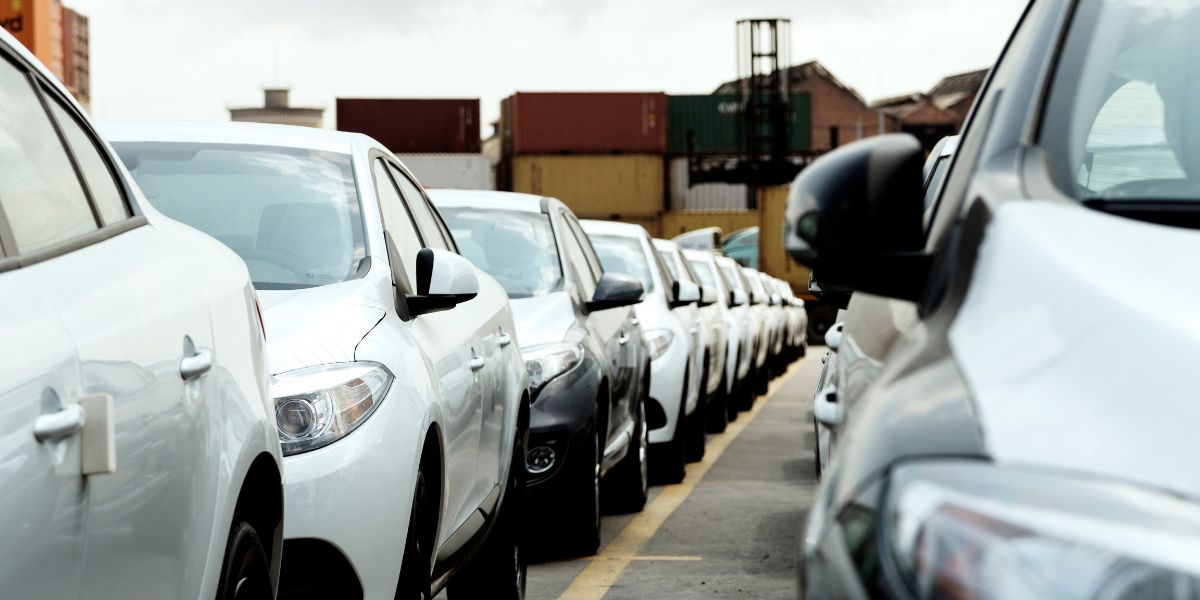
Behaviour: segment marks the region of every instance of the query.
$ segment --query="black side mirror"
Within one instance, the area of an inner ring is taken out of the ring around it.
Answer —
[[[908,134],[890,134],[869,138],[844,146],[825,155],[803,170],[792,183],[785,221],[785,246],[793,259],[812,268],[825,285],[909,300],[919,300],[928,274],[929,259],[922,253],[924,243],[923,220],[924,206],[922,172],[924,154],[920,141]]]
[[[641,302],[644,292],[641,282],[629,276],[615,273],[604,273],[599,280],[592,300],[586,303],[587,311],[597,311],[632,305]]]

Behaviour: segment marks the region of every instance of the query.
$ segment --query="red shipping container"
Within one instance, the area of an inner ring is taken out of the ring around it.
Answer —
[[[574,153],[638,153],[663,154],[666,147],[666,95],[662,93],[530,93],[520,92],[509,98],[505,117],[512,121],[504,124],[504,133],[511,137],[503,144],[512,155]]]
[[[363,133],[377,140],[395,153],[480,153],[479,99],[356,99],[338,98],[336,104],[337,130]]]

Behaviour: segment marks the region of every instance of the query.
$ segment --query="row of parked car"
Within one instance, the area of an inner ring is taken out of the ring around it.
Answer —
[[[427,598],[446,588],[456,598],[522,598],[529,549],[588,554],[598,548],[601,512],[640,510],[651,480],[680,481],[686,462],[703,456],[706,432],[719,431],[806,347],[804,306],[783,283],[708,250],[685,250],[634,225],[580,220],[553,198],[491,192],[426,192],[389,150],[363,135],[275,126],[234,124],[116,124],[96,130],[59,82],[8,34],[0,33],[0,330],[0,457],[5,548],[0,580],[17,597],[72,598]]]
[[[1200,545],[1200,481],[1190,463],[1198,451],[1195,402],[1187,397],[1200,383],[1192,362],[1200,345],[1190,261],[1200,250],[1200,126],[1189,118],[1198,90],[1200,4],[1159,0],[1033,0],[984,85],[960,137],[945,139],[928,157],[913,137],[897,133],[846,145],[809,165],[791,185],[785,235],[790,255],[811,267],[821,292],[845,308],[827,337],[829,352],[813,406],[820,482],[801,545],[800,589],[803,598],[1190,598],[1200,593],[1200,565],[1192,559]]]

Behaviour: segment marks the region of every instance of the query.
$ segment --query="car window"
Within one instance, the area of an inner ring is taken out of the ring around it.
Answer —
[[[3,209],[14,238],[16,253],[26,254],[38,251],[99,229],[77,174],[63,145],[33,86],[25,74],[0,56],[0,165],[4,166],[0,179],[0,205]]]
[[[663,249],[655,249],[664,265],[669,272],[672,280],[679,280],[681,279],[679,271],[675,262],[667,251]]]
[[[640,281],[647,292],[655,288],[650,265],[647,260],[647,256],[643,248],[641,239],[624,236],[598,235],[591,235],[591,241],[600,259],[604,272],[618,273],[630,276]]]
[[[388,168],[409,208],[426,247],[444,250],[454,250],[443,230],[441,224],[419,188],[395,166],[389,163]]]
[[[423,247],[408,211],[386,168],[382,159],[375,159],[372,163],[372,171],[374,182],[380,205],[385,228],[401,260],[404,274],[407,279],[402,285],[410,287],[406,291],[411,292],[415,291],[411,286],[411,282],[415,275],[416,256]]]
[[[118,142],[113,145],[151,204],[169,217],[201,230],[229,247],[245,261],[253,283],[260,289],[298,289],[332,284],[353,278],[366,254],[362,219],[356,183],[349,154],[286,147],[198,142]]]
[[[561,289],[562,268],[551,226],[549,215],[539,212],[528,212],[449,207],[440,209],[440,213],[448,223],[462,255],[493,277],[504,287],[510,298],[525,298],[543,295]]]
[[[1103,0],[1082,5],[1074,16],[1043,120],[1042,140],[1049,151],[1060,189],[1079,200],[1200,201],[1200,128],[1193,117],[1197,82],[1193,65],[1200,61],[1200,47],[1193,33],[1200,27],[1200,4],[1170,0]]]
[[[740,277],[736,266],[724,264],[720,264],[720,271],[727,286],[731,289],[746,292],[747,289],[744,284],[744,280]]]
[[[598,278],[594,274],[587,260],[582,245],[569,225],[561,232],[568,261],[576,274],[581,294],[585,300],[590,300],[594,296]],[[563,222],[567,222],[565,216]]]
[[[688,260],[700,283],[705,287],[713,289],[715,291],[719,291],[719,287],[716,280],[713,275],[711,263],[701,260]]]
[[[688,260],[687,261],[677,249],[674,253],[682,269],[686,274],[687,279],[698,285],[702,285],[700,278]]]
[[[573,232],[578,240],[585,259],[593,273],[597,279],[603,274],[604,269],[594,248],[589,237],[584,231],[576,218],[569,213],[564,213],[566,222]]]
[[[55,118],[64,134],[85,180],[93,202],[97,209],[104,225],[110,225],[125,220],[130,216],[125,200],[124,194],[102,152],[80,124],[60,103],[47,94],[47,99]]]

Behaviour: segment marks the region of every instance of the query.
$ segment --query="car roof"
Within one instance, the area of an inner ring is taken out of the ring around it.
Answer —
[[[712,251],[693,249],[685,248],[681,247],[683,255],[689,259],[698,259],[706,261],[714,260],[719,257]]]
[[[589,219],[587,220],[581,220],[580,223],[589,235],[596,235],[630,237],[643,238],[647,235],[647,231],[642,225],[613,221]]]
[[[351,155],[357,147],[365,148],[380,145],[366,135],[296,126],[237,122],[163,121],[142,121],[138,122],[106,122],[99,125],[102,135],[111,142],[186,142],[216,144],[235,144],[283,147],[326,151]]]
[[[674,241],[658,238],[654,238],[653,241],[656,247],[673,251],[679,249],[679,245]]]
[[[427,191],[430,197],[439,208],[472,208],[526,212],[543,212],[545,203],[558,202],[552,198],[537,195],[522,193],[482,190],[468,190],[436,189]]]

